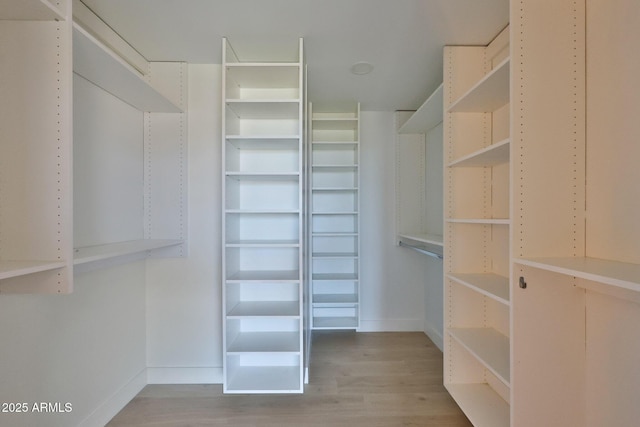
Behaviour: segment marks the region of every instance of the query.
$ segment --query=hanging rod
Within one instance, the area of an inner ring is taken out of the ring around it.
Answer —
[[[416,246],[405,243],[401,241],[399,241],[399,246],[409,248],[421,253],[438,259],[443,260],[443,255],[439,253],[423,248],[425,247]]]

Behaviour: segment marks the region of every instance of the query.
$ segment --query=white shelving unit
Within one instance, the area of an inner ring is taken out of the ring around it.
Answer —
[[[396,238],[399,244],[441,259],[443,255],[442,208],[442,134],[443,106],[443,85],[441,84],[415,112],[397,112],[396,117],[397,134],[396,139]]]
[[[131,47],[101,21],[79,1],[28,0],[3,2],[0,14],[0,29],[3,42],[1,64],[3,101],[0,122],[4,131],[0,146],[0,272],[0,293],[68,293],[72,291],[74,265],[84,266],[116,258],[159,251],[166,255],[186,253],[184,245],[175,245],[176,240],[184,241],[186,229],[186,137],[184,130],[185,114],[154,117],[155,126],[163,127],[163,138],[155,134],[153,141],[146,139],[151,134],[148,120],[144,131],[146,154],[153,148],[154,158],[140,163],[139,176],[145,176],[144,189],[149,193],[157,190],[155,180],[169,172],[166,165],[176,174],[175,188],[163,187],[164,198],[146,198],[145,213],[138,218],[140,226],[165,214],[173,218],[145,225],[145,239],[115,243],[109,240],[80,238],[80,247],[74,252],[75,226],[83,223],[84,208],[73,215],[74,203],[99,196],[95,190],[85,191],[73,183],[72,161],[86,169],[93,169],[74,147],[82,141],[74,141],[73,82],[75,78],[85,79],[145,113],[148,118],[157,112],[181,112],[184,108],[184,65],[171,64],[175,71],[167,73],[164,66],[145,63],[142,69],[163,68],[162,79],[150,79],[139,71],[141,61],[130,56],[125,58],[108,47],[101,37],[108,39],[110,45],[123,47],[122,51],[131,51]],[[106,171],[98,161],[94,172],[108,176],[120,171]],[[37,127],[26,121],[26,117],[38,117]],[[82,16],[82,23],[75,22],[76,15]],[[169,97],[154,87],[160,85]],[[157,160],[173,158],[167,164]],[[139,199],[145,198],[141,185]],[[93,23],[101,28],[83,26]],[[161,81],[169,75],[172,82]]]
[[[510,328],[511,305],[509,288],[510,254],[510,159],[509,140],[510,102],[509,29],[505,30],[486,47],[472,47],[458,46],[445,48],[444,118],[445,208],[445,263],[444,384],[475,426],[510,426],[510,389],[511,385]]]
[[[0,293],[70,293],[73,289],[72,225],[71,221],[72,199],[71,168],[72,160],[71,1],[13,0],[3,2],[0,12],[0,91],[2,98],[0,105],[0,171]]]
[[[297,58],[283,58],[270,63],[242,61],[236,54],[228,41],[223,39],[223,236],[223,319],[224,393],[302,393],[304,380],[304,309],[303,302],[304,272],[304,219],[304,84],[303,43],[300,39]]]
[[[309,113],[311,117],[309,163],[311,169],[309,210],[311,215],[309,239],[312,329],[357,329],[359,325],[360,276],[359,271],[359,142],[359,103],[351,111],[327,112],[310,104]]]
[[[639,29],[624,18],[639,6],[630,0],[541,2],[527,0],[511,3],[511,38],[505,32],[487,47],[448,47],[445,51],[445,115],[446,149],[445,305],[445,385],[474,425],[527,427],[562,424],[579,426],[634,425],[640,414],[635,398],[640,391],[637,361],[640,354],[636,328],[640,318],[640,234],[636,223],[640,210],[635,163],[638,131],[630,119],[640,112],[637,84],[638,63],[619,53],[638,50]]]
[[[513,335],[512,350],[512,425],[520,427],[558,424],[582,426],[634,425],[640,414],[635,397],[640,393],[640,376],[636,367],[640,352],[637,327],[640,317],[640,227],[636,226],[640,211],[637,160],[640,150],[636,142],[640,134],[633,120],[640,112],[640,91],[636,83],[640,65],[628,52],[638,52],[640,31],[630,18],[639,11],[637,2],[626,0],[557,2],[544,6],[534,1],[512,4],[512,28],[520,29],[512,41],[511,83],[519,88],[512,95],[513,216],[512,220],[513,252],[511,286]],[[549,43],[564,39],[567,43]]]
[[[106,140],[107,136],[86,133],[81,119],[73,129],[77,139],[74,149],[76,164],[74,192],[75,215],[74,224],[75,245],[73,262],[77,270],[92,269],[151,256],[186,256],[186,177],[186,80],[186,68],[184,63],[150,63],[135,54],[124,55],[130,46],[82,3],[76,0],[73,3],[73,70],[75,78],[90,82],[91,86],[77,81],[75,90],[81,94],[95,86],[112,95],[137,110],[143,119],[140,131],[144,136],[143,145],[126,147]],[[104,184],[123,178],[128,180],[116,194],[96,191],[84,182]],[[114,210],[126,224],[117,224],[111,219],[97,215],[93,208],[105,203],[114,206]],[[128,228],[132,221],[144,235],[130,235],[137,240],[114,241],[113,236],[121,236],[118,228]],[[125,205],[118,211],[117,202],[136,199],[144,206],[142,212],[124,212],[128,209]],[[137,165],[130,167],[117,167],[107,159],[119,156],[126,157]],[[85,111],[76,111],[76,115],[90,121],[92,116],[84,117]],[[121,47],[118,52],[109,46]],[[153,77],[148,76],[153,69]]]
[[[181,108],[151,86],[136,69],[131,66],[121,57],[79,24],[74,21],[73,28],[73,47],[74,51],[73,68],[74,72],[80,75],[106,91],[141,111],[175,113],[184,112]]]

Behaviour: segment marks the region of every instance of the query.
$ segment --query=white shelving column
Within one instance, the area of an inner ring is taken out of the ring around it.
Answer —
[[[287,58],[279,62],[253,62],[241,60],[225,38],[223,44],[223,103],[222,107],[223,141],[223,319],[224,393],[303,393],[304,368],[303,357],[303,213],[304,72],[303,61],[303,42],[300,38],[295,58]]]
[[[441,84],[427,99],[416,112],[400,111],[396,113],[397,130],[396,139],[396,239],[399,245],[408,247],[441,259],[443,254],[442,207],[442,177],[443,173],[442,160],[443,84]]]
[[[510,253],[510,164],[509,152],[510,112],[509,31],[507,27],[487,47],[445,46],[444,57],[444,160],[445,164],[444,183],[444,244],[445,250],[444,277],[444,383],[450,393],[473,424],[478,427],[510,426],[510,363],[511,307],[509,295]]]
[[[0,137],[0,293],[68,293],[73,290],[72,255],[72,79],[72,25],[70,0],[4,0],[0,9],[0,125],[2,131]]]
[[[73,0],[73,70],[76,80],[75,94],[79,97],[86,89],[85,81],[118,99],[141,113],[144,118],[140,131],[143,136],[140,147],[132,141],[120,146],[110,141],[114,136],[105,131],[95,136],[85,125],[93,113],[84,111],[80,105],[76,113],[74,155],[74,206],[74,271],[84,271],[149,257],[187,256],[187,136],[186,132],[187,76],[186,64],[177,62],[148,62],[79,0]],[[138,213],[128,207],[122,200],[140,200],[144,208]],[[116,167],[111,159],[118,159],[123,157],[129,158],[129,168]],[[128,227],[132,230],[143,229],[143,235],[126,235],[121,232]],[[100,215],[101,206],[110,206],[112,215]],[[96,191],[97,184],[113,191]]]
[[[359,261],[359,129],[359,103],[351,111],[335,112],[315,111],[310,104],[311,131],[310,165],[311,169],[310,192],[311,237],[310,242],[312,298],[312,329],[357,329],[359,325],[359,290],[360,286]]]

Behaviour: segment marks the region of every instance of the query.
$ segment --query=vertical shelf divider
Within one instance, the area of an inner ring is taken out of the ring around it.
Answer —
[[[510,276],[510,163],[508,149],[497,162],[493,156],[479,156],[493,146],[509,138],[510,118],[509,30],[507,26],[488,46],[446,46],[444,53],[444,253],[444,314],[444,385],[475,427],[508,427],[511,421],[510,341],[511,331],[511,306],[507,284]]]

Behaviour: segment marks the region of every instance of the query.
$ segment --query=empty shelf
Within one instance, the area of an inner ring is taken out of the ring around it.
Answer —
[[[232,240],[234,241],[227,240],[226,247],[252,247],[256,248],[265,247],[274,247],[272,248],[281,247],[299,247],[300,245],[299,240]]]
[[[510,427],[510,405],[504,400],[490,387],[486,384],[445,384],[446,388],[475,427]]]
[[[516,259],[517,263],[553,272],[576,277],[600,283],[607,286],[615,287],[633,291],[640,292],[640,265],[596,258],[584,257],[549,257],[545,258],[528,258]]]
[[[239,99],[227,99],[226,104],[238,118],[245,119],[298,119],[300,101],[297,99],[276,99],[272,100],[256,99],[249,100]]]
[[[401,239],[405,239],[412,240],[417,242],[426,243],[434,245],[443,246],[443,236],[441,235],[422,233],[404,233],[397,236]]]
[[[43,261],[0,261],[0,280],[15,277],[57,269],[65,267],[67,263],[60,261],[51,262]]]
[[[226,63],[226,77],[232,79],[238,87],[247,88],[274,88],[278,89],[285,88],[298,88],[300,76],[300,68],[298,63]]]
[[[141,111],[150,112],[157,112],[178,113],[182,110],[149,85],[136,70],[77,24],[73,23],[73,71],[113,95]]]
[[[510,382],[510,349],[509,338],[490,328],[450,328],[448,331],[451,336],[476,358],[488,369],[502,381],[505,385],[509,386]]]
[[[406,134],[425,133],[443,121],[443,84],[441,84],[409,119],[399,128],[398,132],[402,134]]]
[[[268,353],[273,352],[284,353],[296,353],[300,351],[300,334],[297,332],[240,332],[229,345],[228,353]]]
[[[300,305],[298,301],[243,301],[234,306],[227,315],[227,318],[254,317],[299,317],[299,307]]]
[[[448,278],[460,284],[472,289],[497,301],[508,306],[510,304],[509,289],[509,278],[489,273],[481,273],[479,274],[451,274],[447,275]]]
[[[357,274],[353,273],[317,273],[312,275],[312,280],[322,280],[326,281],[339,280],[358,280]]]
[[[499,64],[473,87],[463,95],[449,107],[449,112],[492,112],[509,102],[510,96],[510,62],[508,58]]]
[[[358,303],[358,296],[355,294],[314,294],[313,297],[313,306],[338,306],[343,304],[351,306]]]
[[[185,242],[180,240],[143,239],[145,240],[138,240],[121,242],[92,246],[82,247],[74,249],[74,265],[78,265],[103,260],[146,252],[157,249],[180,245]]]
[[[227,371],[226,392],[233,393],[300,393],[302,388],[300,366],[240,366]]]
[[[271,281],[286,282],[295,281],[299,281],[299,271],[295,270],[291,271],[285,270],[280,271],[242,271],[234,273],[227,278],[227,282],[257,281],[262,281],[266,282]]]
[[[463,157],[450,163],[448,167],[489,167],[509,162],[510,158],[510,142],[509,138],[489,146]]]
[[[320,329],[324,328],[331,329],[341,329],[339,328],[349,329],[358,328],[358,321],[357,317],[317,317],[313,316],[313,329]]]

